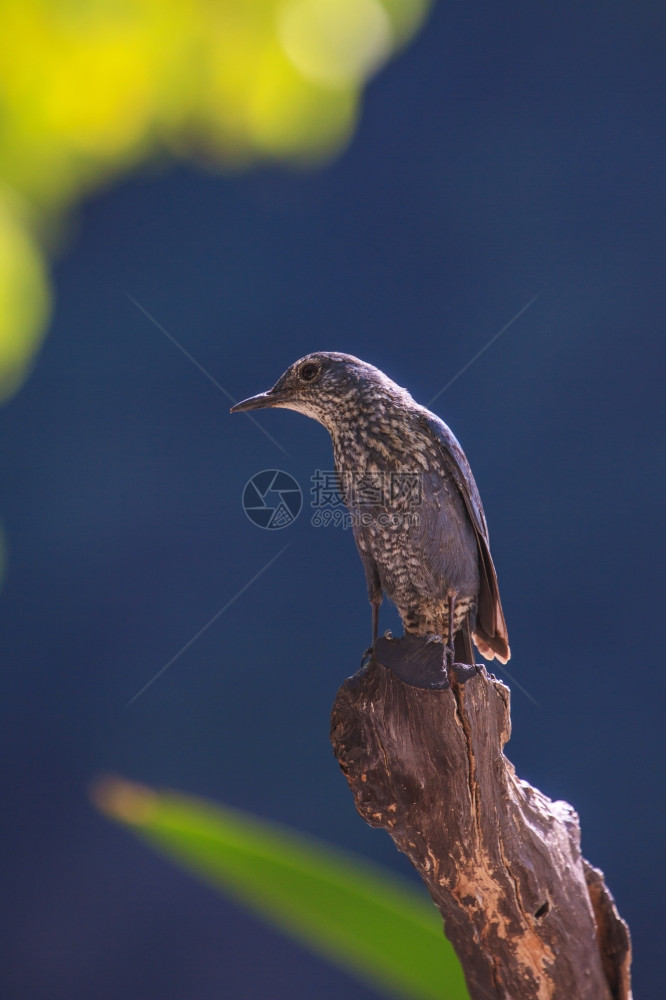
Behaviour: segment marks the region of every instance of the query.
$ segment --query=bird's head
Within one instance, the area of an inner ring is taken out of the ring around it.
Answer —
[[[313,418],[332,431],[343,421],[356,419],[364,412],[398,397],[405,398],[408,394],[394,383],[378,369],[350,355],[331,352],[316,352],[303,357],[288,368],[271,389],[242,401],[231,408],[231,413],[266,408],[288,408]]]

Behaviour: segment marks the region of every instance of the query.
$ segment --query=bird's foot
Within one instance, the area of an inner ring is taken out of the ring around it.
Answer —
[[[456,662],[447,663],[446,667],[449,678],[455,677],[458,682],[463,683],[480,672],[482,665],[478,664],[468,664]]]
[[[453,656],[447,664],[446,647],[442,648],[441,637],[408,634],[400,638],[390,638],[385,635],[378,638],[372,652],[376,661],[402,681],[411,686],[424,689],[441,690],[449,688],[451,684],[463,683],[478,673],[478,667],[455,662]]]
[[[375,638],[372,643],[364,652],[362,656],[361,663],[361,669],[363,668],[367,660],[371,658],[373,654],[375,646],[376,638]],[[384,634],[383,638],[388,640],[392,640],[393,638],[392,632],[390,630],[386,630]]]
[[[462,663],[455,660],[455,653],[454,648],[450,645],[445,645],[444,665],[450,682],[454,678],[459,682],[463,682],[475,675],[479,672],[478,665]]]

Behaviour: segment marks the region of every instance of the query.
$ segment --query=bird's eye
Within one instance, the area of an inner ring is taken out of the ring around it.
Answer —
[[[308,362],[302,366],[299,372],[299,378],[303,381],[308,382],[312,382],[316,379],[320,372],[320,367],[316,363]]]

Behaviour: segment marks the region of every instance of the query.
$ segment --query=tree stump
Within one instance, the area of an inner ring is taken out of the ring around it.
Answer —
[[[519,777],[502,751],[510,735],[510,691],[483,667],[442,670],[443,647],[411,635],[402,639],[379,639],[369,666],[341,685],[332,711],[331,738],[337,759],[349,783],[358,812],[371,826],[384,828],[417,869],[444,919],[445,931],[461,961],[472,999],[480,1000],[631,1000],[629,933],[599,872],[581,857],[579,818],[567,802],[553,802]]]

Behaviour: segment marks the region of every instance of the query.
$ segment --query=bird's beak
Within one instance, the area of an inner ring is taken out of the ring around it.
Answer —
[[[267,391],[244,400],[236,404],[230,409],[230,413],[240,412],[270,407],[279,406],[281,401],[281,393],[277,392],[273,389]]]

